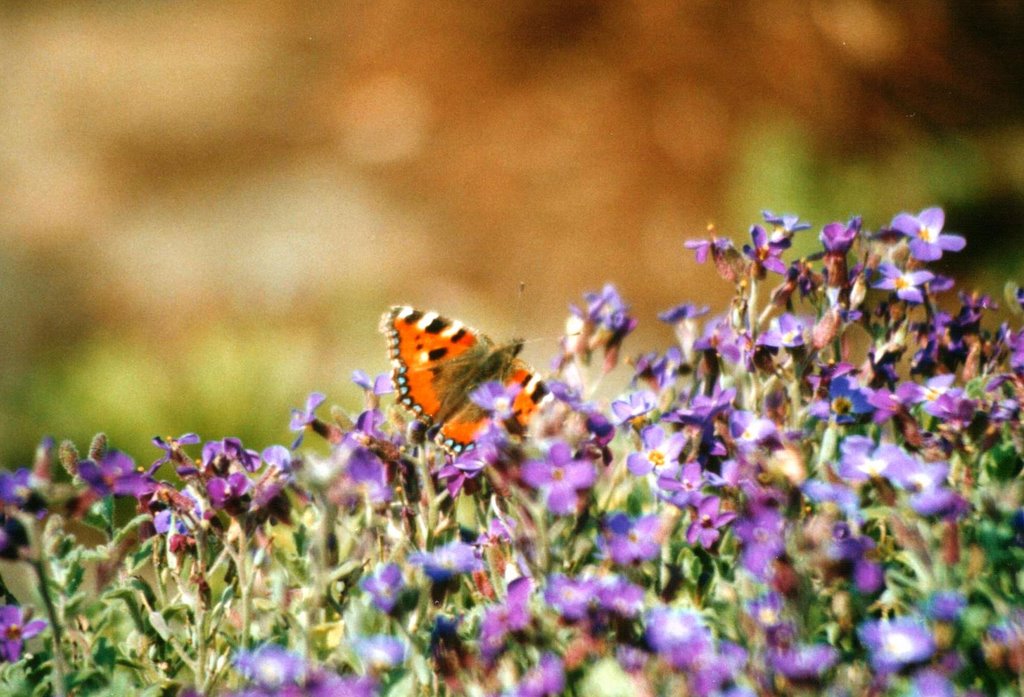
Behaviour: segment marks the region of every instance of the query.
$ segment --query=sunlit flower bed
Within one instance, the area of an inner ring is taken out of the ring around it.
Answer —
[[[521,695],[750,697],[756,695],[1015,695],[1024,693],[1024,523],[1022,503],[1024,360],[1021,291],[1010,284],[1004,302],[1017,327],[994,321],[992,299],[960,291],[928,264],[964,248],[965,238],[943,231],[943,211],[934,207],[870,232],[856,219],[813,230],[795,217],[766,215],[740,249],[721,236],[687,243],[699,263],[710,261],[736,294],[726,309],[683,304],[659,315],[677,332],[674,346],[632,356],[627,339],[639,320],[611,286],[571,308],[560,353],[543,373],[547,395],[526,425],[511,410],[522,384],[476,385],[471,398],[492,417],[470,448],[456,457],[435,443],[432,430],[394,402],[390,376],[353,375],[366,400],[362,414],[327,409],[318,393],[291,416],[297,443],[250,450],[235,438],[156,437],[154,453],[124,454],[98,436],[85,452],[44,440],[31,467],[0,475],[4,606],[0,608],[0,695]],[[820,251],[796,260],[789,249],[794,236],[818,234]],[[9,592],[12,576],[31,579],[31,592]],[[695,262],[680,253],[680,273]]]

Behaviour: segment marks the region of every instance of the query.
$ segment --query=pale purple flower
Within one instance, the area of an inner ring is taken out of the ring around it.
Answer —
[[[845,255],[852,245],[859,231],[859,225],[851,225],[838,222],[832,222],[824,226],[820,235],[820,240],[828,253],[835,255]]]
[[[476,554],[474,547],[456,540],[429,552],[418,552],[409,556],[409,561],[421,567],[426,575],[433,581],[438,583],[446,581],[456,576],[478,570],[483,568],[483,564]]]
[[[915,259],[922,261],[933,261],[941,258],[944,251],[960,251],[966,246],[966,239],[961,236],[942,232],[945,220],[944,211],[936,206],[921,211],[917,216],[902,212],[894,218],[891,224],[891,228],[912,239],[909,243],[911,254]]]
[[[661,522],[656,514],[650,514],[634,519],[623,513],[615,513],[607,518],[605,525],[605,535],[598,540],[600,545],[616,564],[629,565],[654,558],[660,551],[661,547],[658,537]]]
[[[657,607],[648,612],[645,622],[645,638],[651,649],[672,666],[679,669],[688,669],[699,663],[713,648],[712,637],[701,616],[693,610],[679,608]]]
[[[555,514],[566,515],[575,511],[579,492],[589,489],[596,479],[596,473],[593,463],[588,460],[574,458],[568,445],[562,441],[552,445],[545,460],[529,460],[522,466],[521,477],[528,485],[543,492],[549,509]]]
[[[596,597],[598,586],[597,582],[591,579],[575,579],[567,577],[562,574],[554,574],[549,577],[544,594],[545,601],[559,612],[566,620],[577,621],[585,618],[588,614]]]
[[[658,314],[659,320],[671,324],[677,323],[698,318],[708,313],[709,306],[698,306],[692,303],[687,302],[676,306]]]
[[[327,398],[324,394],[317,392],[313,392],[308,396],[304,410],[293,409],[289,427],[291,431],[300,433],[292,444],[292,449],[297,448],[301,443],[306,430],[312,426],[316,420],[315,411]]]
[[[872,287],[878,289],[895,291],[898,298],[912,304],[919,304],[924,302],[924,295],[919,287],[934,279],[934,274],[928,271],[904,271],[889,262],[883,262],[877,267],[882,277]]]
[[[601,579],[597,591],[598,600],[602,608],[606,611],[621,617],[630,618],[638,616],[644,607],[644,589],[640,586],[636,585],[617,575],[610,575]]]
[[[729,423],[730,434],[741,452],[748,453],[763,445],[778,444],[778,433],[775,423],[768,419],[760,417],[752,412],[737,409],[730,414]]]
[[[787,312],[771,321],[770,327],[757,338],[757,344],[777,348],[796,348],[804,345],[804,335],[807,328],[804,322]]]
[[[507,385],[497,381],[489,381],[474,389],[470,396],[470,400],[492,415],[497,421],[505,421],[513,416],[516,397],[522,389],[522,385],[515,383]]]
[[[908,666],[928,660],[935,651],[935,644],[931,630],[920,621],[909,617],[902,617],[891,620],[878,620],[865,622],[858,629],[858,634],[861,640],[869,649],[873,667],[883,673],[894,672]]]
[[[785,276],[787,270],[786,265],[782,260],[780,255],[790,244],[788,238],[774,241],[770,239],[765,229],[759,225],[753,225],[750,230],[752,244],[744,245],[743,250],[744,254],[759,266]]]
[[[190,432],[182,435],[176,438],[170,437],[163,437],[157,436],[152,439],[153,444],[165,452],[164,456],[153,463],[152,467],[157,467],[172,459],[175,453],[179,451],[181,446],[195,444],[200,442],[200,437],[195,433]]]
[[[630,472],[638,476],[650,474],[655,477],[670,476],[678,469],[678,459],[681,452],[686,443],[686,436],[681,433],[666,434],[664,429],[658,425],[652,425],[644,428],[641,433],[643,447],[642,451],[630,454],[627,460],[627,466]]]
[[[849,436],[842,441],[840,448],[842,455],[838,470],[839,475],[852,482],[865,481],[873,477],[889,477],[894,472],[906,471],[915,466],[915,459],[898,446],[890,443],[883,443],[876,446],[872,439],[864,436]]]
[[[401,569],[396,563],[389,563],[377,569],[372,575],[364,577],[360,582],[360,586],[371,598],[372,604],[384,613],[390,613],[397,603],[400,592],[405,587]]]
[[[253,685],[262,689],[272,691],[288,686],[303,684],[307,671],[307,667],[302,657],[278,645],[269,644],[255,649],[238,651],[234,658],[235,667],[243,677]]]
[[[775,651],[769,652],[768,661],[774,671],[795,682],[802,683],[818,682],[829,669],[835,664],[839,657],[839,652],[833,647],[826,644],[814,644],[812,645],[799,645]]]
[[[655,395],[646,389],[628,394],[624,399],[617,399],[612,402],[611,407],[616,423],[621,424],[651,412],[656,407],[657,403]]]
[[[351,379],[353,383],[360,387],[367,392],[373,395],[379,396],[392,393],[394,389],[390,375],[385,373],[379,374],[372,380],[365,371],[357,369],[353,371]],[[310,410],[310,405],[307,401],[307,414],[311,416],[313,411],[319,403],[315,404]],[[316,393],[309,398],[312,399]],[[293,416],[293,424],[295,423]]]
[[[78,462],[78,474],[96,493],[104,496],[112,494],[138,497],[151,493],[157,488],[149,472],[138,471],[132,458],[123,452],[110,450],[97,462],[87,458]]]
[[[243,472],[234,472],[225,477],[214,477],[207,482],[206,486],[210,501],[214,508],[220,509],[231,508],[239,508],[242,504],[242,500],[250,491],[252,483],[248,476]],[[240,512],[239,509],[233,512]]]
[[[532,590],[532,580],[528,577],[520,577],[509,583],[506,600],[503,604],[486,608],[480,626],[480,638],[481,653],[487,663],[492,663],[507,647],[507,635],[511,632],[521,631],[528,626],[531,618],[528,605]]]
[[[657,482],[660,496],[677,507],[683,509],[689,506],[696,506],[701,500],[700,490],[704,483],[704,473],[699,461],[689,461],[682,469],[678,477],[660,477]]]
[[[355,650],[366,670],[372,673],[380,673],[394,668],[402,664],[405,660],[407,648],[405,644],[395,637],[384,635],[363,638],[357,639],[354,643]]]
[[[562,694],[565,688],[565,679],[564,666],[562,660],[552,653],[548,652],[542,655],[537,666],[526,673],[512,693],[515,697],[556,697]]]

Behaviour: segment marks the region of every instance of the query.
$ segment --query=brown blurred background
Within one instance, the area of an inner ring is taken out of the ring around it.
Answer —
[[[1024,3],[970,0],[567,1],[437,2],[384,0],[335,3],[5,2],[0,15],[0,463],[22,466],[43,434],[86,440],[99,429],[143,461],[156,454],[149,437],[195,430],[208,438],[239,434],[253,448],[288,439],[287,412],[315,388],[354,408],[359,395],[347,380],[354,367],[378,373],[387,367],[377,318],[389,304],[409,302],[457,316],[502,338],[517,334],[532,338],[530,357],[542,365],[554,351],[567,304],[608,281],[617,283],[642,320],[631,350],[664,347],[671,338],[654,313],[685,299],[702,299],[720,308],[730,289],[683,251],[682,240],[702,235],[708,222],[739,240],[763,208],[800,214],[817,226],[861,212],[869,226],[883,225],[896,213],[939,203],[970,244],[955,269],[964,283],[997,293],[1007,277],[1021,278],[1024,205]]]

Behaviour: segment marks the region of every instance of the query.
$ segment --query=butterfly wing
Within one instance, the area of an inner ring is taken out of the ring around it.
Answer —
[[[506,363],[499,374],[493,377],[501,379],[506,386],[518,385],[519,389],[513,401],[512,408],[513,418],[520,429],[525,429],[530,419],[548,392],[544,384],[525,362],[516,358]],[[463,407],[456,412],[442,424],[436,439],[441,446],[456,454],[469,449],[490,418],[488,412],[467,398]]]
[[[445,387],[446,381],[437,379],[439,375],[452,371],[446,369],[452,362],[478,346],[479,341],[477,332],[457,321],[449,320],[433,312],[423,312],[407,306],[396,306],[383,316],[380,329],[387,339],[392,368],[392,380],[398,396],[398,402],[428,423],[444,419],[453,397]]]

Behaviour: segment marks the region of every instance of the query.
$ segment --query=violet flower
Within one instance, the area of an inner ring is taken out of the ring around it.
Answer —
[[[506,600],[503,604],[491,607],[486,610],[481,621],[479,638],[483,659],[490,664],[507,648],[507,637],[509,633],[524,630],[531,620],[528,604],[532,590],[532,580],[528,577],[520,577],[509,583]]]
[[[584,619],[588,614],[591,608],[591,604],[596,595],[598,585],[593,579],[573,579],[561,574],[554,574],[549,577],[544,594],[545,601],[567,620],[576,621]]]
[[[153,492],[157,487],[149,473],[137,471],[133,460],[127,454],[111,449],[98,463],[89,459],[81,460],[78,464],[78,475],[98,494],[104,496],[112,494],[138,497]]]
[[[757,267],[761,267],[782,275],[786,274],[787,268],[781,257],[782,252],[789,246],[788,238],[781,241],[772,241],[763,227],[759,225],[753,225],[750,230],[752,244],[744,245],[743,253],[754,262]]]
[[[713,650],[712,637],[701,616],[695,611],[681,608],[657,607],[648,612],[645,622],[645,639],[652,650],[668,663],[677,669],[686,670],[696,665]]]
[[[299,447],[303,439],[306,430],[312,426],[317,419],[314,411],[327,399],[324,394],[317,392],[313,392],[307,398],[306,404],[304,410],[293,409],[289,429],[299,434],[291,446],[293,450]]]
[[[839,652],[833,647],[826,644],[815,644],[811,645],[799,645],[771,652],[767,655],[769,664],[774,671],[797,683],[818,683],[827,671],[835,664],[839,657]]]
[[[656,396],[648,390],[640,390],[629,394],[623,399],[614,400],[611,405],[611,409],[615,417],[616,423],[622,424],[649,413],[657,406]]]
[[[850,481],[858,482],[865,481],[873,477],[887,477],[894,471],[906,470],[915,466],[915,460],[900,447],[890,443],[883,443],[876,446],[872,439],[864,436],[849,436],[842,441],[840,448],[842,454],[838,470],[839,475]]]
[[[922,211],[917,215],[903,213],[896,215],[891,224],[891,228],[912,239],[909,244],[912,257],[920,261],[932,261],[940,259],[945,251],[960,251],[966,246],[966,239],[961,236],[942,232],[945,220],[944,211],[936,206]]]
[[[565,675],[563,662],[555,654],[548,652],[542,655],[538,664],[523,676],[519,684],[512,693],[515,697],[556,697],[562,694],[565,688]]]
[[[662,476],[657,481],[659,489],[658,495],[680,509],[684,509],[691,506],[697,506],[701,499],[700,490],[704,483],[704,472],[699,462],[691,461],[682,467],[678,477]]]
[[[757,338],[757,344],[776,348],[796,348],[805,345],[804,336],[807,327],[804,322],[789,313],[784,314],[771,320],[770,327]]]
[[[300,685],[304,682],[307,670],[306,664],[302,657],[278,645],[269,644],[252,650],[241,650],[236,653],[234,659],[235,667],[243,677],[255,686],[268,691],[278,690],[287,686]]]
[[[395,637],[384,635],[379,635],[357,639],[354,643],[355,650],[363,664],[365,670],[375,674],[386,672],[402,664],[405,660],[407,649],[406,645]]]
[[[905,667],[928,660],[935,651],[935,642],[931,631],[921,621],[908,617],[903,617],[890,620],[865,621],[858,629],[858,635],[870,652],[872,667],[883,673],[895,672]]]
[[[568,445],[562,441],[552,445],[545,460],[528,460],[522,467],[521,474],[522,480],[535,489],[541,490],[548,507],[555,514],[566,515],[576,511],[578,493],[590,489],[596,478],[596,473],[593,463],[587,460],[574,458]]]
[[[14,605],[5,605],[0,608],[0,658],[11,663],[17,662],[21,658],[24,641],[38,634],[47,626],[47,622],[43,620],[35,620],[29,621],[21,607]]]
[[[360,582],[360,588],[370,596],[372,604],[381,612],[390,613],[396,605],[404,585],[401,568],[396,563],[389,563],[380,567],[371,575],[364,577]]]
[[[708,496],[701,501],[697,508],[686,534],[687,542],[692,545],[699,542],[702,547],[707,548],[711,547],[720,537],[720,528],[726,525],[736,518],[736,513],[719,511],[720,499],[716,496]]]
[[[456,540],[429,552],[417,552],[409,556],[409,561],[421,567],[426,575],[435,583],[439,583],[447,581],[455,576],[483,569],[482,561],[477,557],[475,549],[471,546]]]
[[[678,470],[678,459],[681,452],[686,443],[686,436],[681,433],[676,433],[666,436],[665,430],[661,426],[651,425],[641,430],[641,438],[644,450],[629,455],[627,459],[627,466],[630,472],[638,477],[650,474],[654,477],[670,476]]]
[[[924,302],[924,295],[919,287],[934,279],[934,274],[928,271],[903,271],[889,262],[883,262],[877,267],[882,277],[872,287],[877,289],[894,290],[898,298],[908,303],[919,304]]]
[[[660,522],[658,514],[649,514],[633,520],[622,512],[613,514],[606,519],[604,528],[607,533],[599,539],[599,545],[614,562],[621,565],[628,565],[652,559],[660,553],[661,545],[659,540]]]

